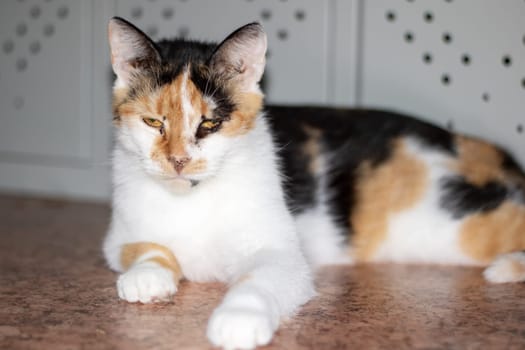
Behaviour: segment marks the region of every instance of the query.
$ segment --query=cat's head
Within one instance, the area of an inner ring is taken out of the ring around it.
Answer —
[[[162,181],[176,185],[194,185],[213,176],[219,172],[224,161],[233,150],[237,139],[250,132],[262,107],[262,94],[258,85],[265,67],[266,36],[259,24],[253,23],[239,28],[218,45],[179,40],[154,42],[141,31],[121,18],[112,18],[109,24],[109,38],[112,65],[116,78],[113,94],[113,109],[116,128],[117,141],[125,151],[144,171]]]

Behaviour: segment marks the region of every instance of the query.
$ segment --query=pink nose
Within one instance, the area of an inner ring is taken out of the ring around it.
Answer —
[[[174,167],[176,171],[179,175],[187,163],[192,159],[188,157],[178,157],[172,156],[168,158],[168,160]]]

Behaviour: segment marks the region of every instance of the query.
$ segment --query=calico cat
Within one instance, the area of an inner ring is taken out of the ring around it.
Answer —
[[[209,320],[207,335],[212,344],[228,348],[251,348],[269,343],[282,318],[289,315],[315,295],[311,269],[323,264],[387,261],[477,265],[489,266],[483,274],[491,282],[525,281],[525,236],[524,175],[515,161],[505,151],[483,141],[451,133],[425,122],[383,111],[303,107],[263,107],[263,95],[258,86],[265,66],[266,36],[261,26],[254,22],[235,31],[220,44],[178,40],[154,42],[133,25],[117,17],[108,23],[112,66],[117,78],[114,85],[113,106],[116,137],[113,160],[113,208],[111,224],[103,248],[109,267],[121,273],[116,283],[119,297],[130,302],[148,303],[171,299],[182,277],[192,281],[224,281],[232,286]]]

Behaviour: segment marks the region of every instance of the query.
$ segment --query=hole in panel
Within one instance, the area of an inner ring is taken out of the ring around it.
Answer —
[[[414,41],[414,35],[410,32],[406,32],[404,35],[404,37],[405,41],[409,43]]]
[[[482,94],[482,100],[485,102],[489,102],[490,98],[490,95],[486,92]]]
[[[386,19],[391,22],[395,21],[396,17],[395,13],[394,12],[390,10],[391,11],[388,11],[385,15]]]
[[[64,19],[68,16],[69,12],[69,8],[65,6],[61,6],[57,11],[57,15],[59,19]]]
[[[178,35],[180,38],[184,38],[188,37],[189,33],[189,28],[187,27],[181,27],[178,31]]]
[[[48,23],[48,24],[45,25],[43,29],[43,33],[46,37],[50,37],[54,34],[55,30],[55,28],[53,24]]]
[[[172,18],[174,14],[174,10],[171,8],[164,8],[162,12],[162,15],[164,19],[168,20]]]
[[[443,85],[449,85],[451,82],[451,78],[449,74],[443,74],[441,77],[441,81]]]
[[[446,32],[444,34],[443,32],[442,38],[443,42],[447,44],[450,44],[452,41],[452,35],[450,33]]]
[[[263,20],[269,20],[271,18],[272,14],[273,13],[269,10],[267,9],[263,9],[265,10],[262,10],[260,15]]]
[[[142,17],[143,13],[143,9],[140,7],[135,7],[131,9],[131,17],[135,19],[140,19]]]
[[[502,58],[502,64],[506,67],[510,67],[512,64],[512,58],[508,55],[504,55]]]
[[[464,65],[470,65],[471,61],[471,59],[470,55],[466,54],[464,54],[461,56],[461,60]]]
[[[27,60],[24,58],[19,58],[16,62],[16,67],[17,71],[21,72],[25,70],[26,70],[27,66]]]
[[[27,32],[27,25],[24,23],[18,23],[16,27],[16,34],[19,36],[24,36]]]
[[[428,11],[429,12],[425,12],[423,16],[424,20],[428,23],[432,22],[434,18],[433,14],[432,13]]]
[[[288,34],[287,30],[283,29],[279,29],[281,30],[278,30],[277,35],[280,40],[286,40],[288,38]]]
[[[516,127],[516,129],[517,133],[521,134],[523,131],[523,126],[522,124],[518,124]]]
[[[41,10],[39,6],[35,5],[36,6],[31,7],[30,12],[30,17],[34,19],[35,19],[39,18],[41,14]]]
[[[2,44],[4,54],[8,54],[11,53],[14,49],[14,42],[12,40],[8,39],[9,40],[4,41],[3,46]]]
[[[432,63],[433,59],[432,54],[427,52],[428,53],[424,53],[422,57],[424,63],[428,64]]]
[[[305,19],[306,15],[305,11],[303,10],[297,10],[295,13],[295,18],[299,21],[303,21]]]
[[[32,41],[34,42],[30,43],[29,48],[30,54],[31,52],[34,56],[35,55],[39,53],[41,49],[41,45],[40,42],[36,41]]]

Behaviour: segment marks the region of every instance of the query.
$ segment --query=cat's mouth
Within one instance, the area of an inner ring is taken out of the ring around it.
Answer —
[[[199,180],[192,179],[180,176],[176,176],[178,177],[172,177],[164,180],[169,186],[175,188],[176,190],[185,191],[189,190],[189,189],[197,186],[200,182]]]
[[[176,192],[182,193],[186,192],[199,185],[204,179],[196,179],[195,177],[182,174],[155,173],[150,174],[155,178],[157,182],[161,183],[162,185],[172,189]]]

